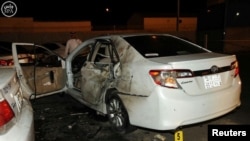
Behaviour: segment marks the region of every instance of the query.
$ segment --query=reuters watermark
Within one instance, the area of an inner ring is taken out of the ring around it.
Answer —
[[[15,16],[15,15],[17,12],[17,6],[14,2],[10,1],[8,1],[4,2],[1,6],[1,10],[2,14],[6,17],[11,17]]]
[[[219,141],[232,139],[236,141],[249,141],[250,139],[250,125],[208,125],[208,141],[212,141],[219,140]]]

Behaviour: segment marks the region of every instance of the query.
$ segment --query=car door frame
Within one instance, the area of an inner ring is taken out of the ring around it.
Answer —
[[[59,55],[58,55],[54,52],[45,47],[38,45],[37,45],[33,43],[29,43],[16,42],[12,43],[12,49],[14,64],[17,73],[17,77],[19,78],[21,85],[22,88],[24,92],[24,96],[30,99],[33,99],[42,97],[51,95],[60,93],[66,91],[66,85],[61,88],[62,89],[57,89],[57,90],[44,93],[38,95],[37,96],[36,91],[32,90],[32,89],[27,83],[28,80],[24,77],[24,73],[22,67],[19,62],[18,57],[17,46],[20,45],[31,46],[38,47],[44,49],[49,52],[58,57],[61,61],[62,69],[65,69],[65,60]],[[36,66],[34,63],[33,67],[35,68]],[[61,74],[64,75],[66,74]],[[35,76],[34,79],[36,78]],[[36,81],[35,79],[34,81]]]
[[[92,50],[87,61],[85,62],[87,63],[82,69],[82,73],[88,73],[94,77],[90,77],[92,78],[97,78],[95,79],[90,79],[94,81],[93,83],[96,84],[99,82],[99,91],[95,91],[97,93],[93,93],[95,92],[91,90],[88,91],[92,91],[88,93],[91,95],[94,95],[93,99],[84,99],[86,100],[90,103],[94,104],[99,104],[103,102],[104,95],[107,89],[110,88],[111,83],[115,80],[115,78],[114,69],[116,64],[119,64],[120,60],[119,61],[119,56],[111,40],[107,39],[97,39],[95,45]],[[102,58],[110,60],[108,62],[104,62],[97,60],[96,59],[100,50],[103,49],[102,46],[105,46],[104,50],[108,49],[108,54],[102,54],[108,58]],[[83,95],[83,97],[87,95],[88,95],[86,91],[82,91]],[[85,78],[90,76],[88,74],[87,76],[83,74],[83,77],[86,76]],[[86,83],[90,83],[87,78]],[[94,99],[96,101],[90,101]],[[85,90],[84,87],[83,90]]]
[[[90,107],[99,111],[105,111],[105,107],[104,109],[103,106],[100,106],[103,104],[101,101],[100,105],[96,105],[92,104],[89,102],[83,99],[81,92],[81,91],[78,90],[74,88],[73,81],[73,74],[71,66],[72,61],[78,52],[85,47],[91,44],[92,45],[90,53],[88,55],[87,60],[84,65],[85,66],[87,61],[88,61],[91,59],[93,50],[94,48],[95,43],[101,40],[105,41],[110,40],[106,37],[102,38],[95,38],[87,40],[86,40],[74,50],[69,55],[66,59],[66,74],[68,75],[68,79],[67,83],[68,87],[67,93],[68,93],[76,99],[82,103]],[[118,53],[114,46],[114,44],[110,41],[111,45],[112,43],[112,47],[115,51],[114,54],[116,55],[118,60],[117,64],[119,65],[120,63],[120,61]],[[112,73],[114,73],[113,71]]]

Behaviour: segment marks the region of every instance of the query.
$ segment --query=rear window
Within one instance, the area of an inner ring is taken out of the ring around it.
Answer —
[[[125,37],[124,39],[129,43],[142,55],[147,58],[156,57],[173,56],[178,55],[193,54],[198,53],[202,53],[207,52],[205,49],[201,48],[190,43],[170,36],[156,35],[146,35],[144,36],[139,36]]]

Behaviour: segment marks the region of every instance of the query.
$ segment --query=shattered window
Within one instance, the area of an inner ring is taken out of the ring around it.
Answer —
[[[89,54],[91,50],[92,44],[90,44],[84,47],[77,53],[72,61],[72,72],[75,73],[79,72],[87,59]]]

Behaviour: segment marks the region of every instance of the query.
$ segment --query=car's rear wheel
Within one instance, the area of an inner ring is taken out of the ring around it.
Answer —
[[[128,114],[120,98],[118,97],[117,92],[118,91],[112,91],[111,94],[108,95],[107,104],[106,102],[107,108],[107,112],[110,124],[111,124],[113,130],[118,133],[122,133],[122,134],[130,132],[136,129],[136,128],[130,125]]]

